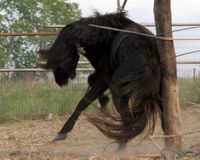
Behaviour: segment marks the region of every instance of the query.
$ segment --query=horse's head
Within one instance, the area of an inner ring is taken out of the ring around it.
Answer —
[[[93,17],[83,18],[67,25],[61,30],[57,38],[54,43],[49,50],[40,50],[39,53],[40,56],[44,63],[39,63],[42,68],[48,69],[52,69],[53,71],[56,82],[61,86],[67,83],[69,78],[75,78],[75,72],[77,64],[79,57],[78,52],[84,54],[85,50],[84,51],[83,46],[88,52],[93,53],[100,49],[105,52],[109,52],[109,47],[111,44],[114,37],[117,33],[113,31],[91,27],[87,24],[95,24],[112,27],[118,28],[122,28],[132,22],[126,18],[124,13],[120,14],[100,15],[98,14]]]
[[[75,77],[76,73],[76,69],[79,58],[79,56],[77,52],[77,48],[76,45],[70,42],[70,44],[64,37],[61,33],[56,40],[52,46],[49,50],[40,50],[38,53],[40,62],[38,62],[39,66],[45,69],[52,69],[52,71],[53,71],[56,83],[60,86],[67,84],[69,79],[73,79]]]

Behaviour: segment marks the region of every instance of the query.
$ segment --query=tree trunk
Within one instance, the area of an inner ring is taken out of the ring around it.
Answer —
[[[164,115],[163,113],[163,118],[161,118],[165,135],[177,135],[180,130],[180,116],[179,99],[177,81],[176,58],[173,58],[167,60],[167,58],[174,56],[175,57],[175,53],[173,41],[161,40],[157,40],[157,44],[161,59],[161,64],[163,72],[162,85],[162,101],[163,109]],[[171,16],[171,11],[170,7],[171,3],[171,0],[154,0],[154,12],[156,28],[157,35],[165,37],[172,37]],[[176,151],[181,150],[182,147],[181,142],[181,136],[176,136],[169,138],[165,138],[165,147],[170,150]],[[171,153],[170,156],[174,156]],[[166,33],[168,34],[163,34]]]

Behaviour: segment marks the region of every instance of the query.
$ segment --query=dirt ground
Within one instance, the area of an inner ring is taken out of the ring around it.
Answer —
[[[112,142],[112,140],[108,139],[101,134],[97,129],[86,120],[85,116],[81,116],[73,130],[68,136],[66,140],[54,143],[52,141],[57,132],[63,124],[66,118],[59,118],[53,116],[52,118],[44,120],[27,121],[11,123],[1,124],[0,127],[0,160],[70,160],[74,159],[81,160],[101,160],[106,159],[143,160],[149,160],[154,158],[140,157],[141,155],[144,156],[160,155],[162,149],[164,153],[163,138],[158,139],[154,139],[154,142],[148,138],[144,140],[144,135],[142,135],[133,140],[129,143],[125,152],[117,155],[115,151],[118,145]],[[196,131],[200,131],[200,107],[189,106],[181,110],[182,120],[182,129],[181,133],[187,133],[196,132],[191,134],[187,134],[183,136],[183,149],[187,151],[192,151],[191,155],[194,152],[200,152],[200,132]],[[159,122],[158,123],[154,135],[162,135]],[[192,158],[188,158],[189,154],[189,152],[184,159],[187,160],[195,159],[200,157]]]

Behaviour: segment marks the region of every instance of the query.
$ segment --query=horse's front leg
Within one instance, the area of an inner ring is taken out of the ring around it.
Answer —
[[[109,97],[106,95],[102,94],[98,99],[100,104],[100,108],[101,112],[106,112],[108,108]]]
[[[103,94],[98,97],[98,98],[100,105],[100,109],[102,112],[106,112],[106,111],[108,107],[107,106],[109,101],[109,97],[106,95]],[[98,74],[95,72],[91,74],[90,74],[88,78],[88,83],[89,85],[88,90],[93,86],[98,78]]]
[[[102,93],[108,89],[108,85],[105,81],[101,79],[97,79],[94,85],[88,90],[84,96],[80,101],[77,106],[75,110],[70,117],[66,122],[60,131],[54,139],[54,141],[61,140],[65,139],[67,137],[67,133],[71,131],[73,129],[73,125],[74,127],[76,121],[80,115],[82,111],[86,109],[91,102],[92,102],[101,95],[104,94]]]

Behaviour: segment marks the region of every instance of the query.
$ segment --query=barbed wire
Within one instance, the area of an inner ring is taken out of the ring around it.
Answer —
[[[154,135],[149,137],[152,142],[160,151],[160,153],[161,159],[165,160],[166,159],[166,155],[168,151],[170,155],[171,154],[174,154],[174,160],[175,160],[186,157],[195,158],[194,160],[198,160],[196,158],[200,159],[200,151],[194,151],[188,150],[190,151],[186,151],[180,150],[182,151],[177,151],[167,148],[162,149],[162,148],[159,144],[154,141],[155,138],[171,138],[179,136],[184,136],[193,134],[200,133],[200,130],[196,130],[198,131],[189,132],[180,134],[170,135]]]
[[[174,156],[173,160],[178,160],[178,159],[187,157],[188,158],[194,158],[194,160],[199,160],[200,158],[200,152],[196,151],[176,151],[169,149],[166,148],[164,149],[160,152],[160,155],[161,159],[166,160],[166,156],[169,152],[169,154],[174,154]]]

